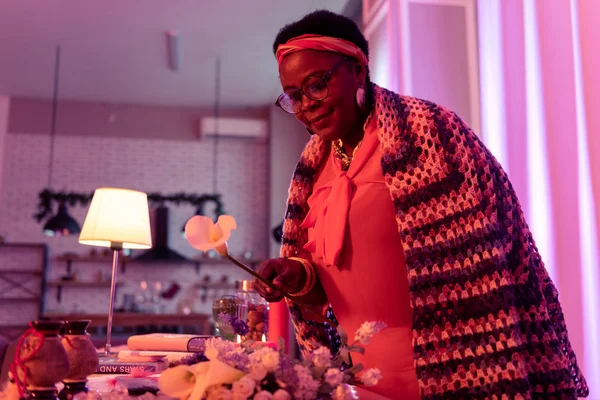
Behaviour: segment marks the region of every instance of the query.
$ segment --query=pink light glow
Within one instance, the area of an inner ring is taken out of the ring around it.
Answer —
[[[482,0],[478,4],[479,51],[480,75],[482,136],[487,146],[503,167],[508,174],[509,168],[507,150],[507,139],[505,101],[505,83],[503,67],[502,19],[501,6],[499,2],[492,0]]]
[[[588,382],[600,382],[600,361],[597,356],[600,352],[600,340],[598,336],[600,315],[600,302],[599,291],[600,275],[598,271],[599,260],[596,245],[597,241],[596,220],[594,205],[587,138],[586,112],[583,91],[582,67],[581,62],[581,48],[579,38],[579,26],[577,4],[576,0],[570,0],[572,36],[574,53],[574,63],[577,119],[577,136],[579,183],[579,206],[580,246],[582,273],[581,280],[583,305],[584,345],[585,352],[582,356],[583,366]]]
[[[538,248],[553,281],[558,286],[554,252],[554,245],[550,185],[548,173],[547,150],[545,135],[546,130],[545,125],[544,107],[539,48],[538,28],[536,14],[536,3],[532,0],[525,0],[524,3],[526,79],[527,129],[527,164],[530,208],[528,218],[529,223]]]

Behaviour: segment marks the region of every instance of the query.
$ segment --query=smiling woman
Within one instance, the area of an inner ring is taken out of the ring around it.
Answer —
[[[589,393],[572,349],[556,291],[540,257],[508,177],[475,134],[453,111],[427,101],[396,94],[369,82],[368,44],[353,20],[327,11],[317,11],[281,29],[273,44],[283,89],[276,104],[301,122],[313,136],[302,153],[290,187],[283,230],[281,257],[265,261],[258,272],[280,290],[274,290],[257,279],[254,286],[268,301],[280,301],[284,291],[338,322],[347,331],[353,331],[366,319],[386,322],[388,329],[372,341],[369,354],[353,356],[353,362],[378,367],[384,377],[372,391],[392,399],[546,398],[571,400]],[[334,355],[340,345],[330,327],[315,322],[289,302],[300,348],[306,353],[318,341],[329,345]]]

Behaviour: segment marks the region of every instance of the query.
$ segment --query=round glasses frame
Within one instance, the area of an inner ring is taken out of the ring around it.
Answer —
[[[320,101],[325,99],[328,95],[328,81],[332,73],[347,60],[346,56],[339,61],[328,71],[323,76],[313,75],[306,78],[302,83],[300,89],[287,93],[285,92],[278,96],[275,106],[290,114],[297,114],[301,111],[302,105],[302,95],[303,95],[314,101]],[[306,86],[310,83],[314,85],[315,81],[323,85],[323,92],[320,96],[316,96],[313,92],[311,96],[310,86]]]

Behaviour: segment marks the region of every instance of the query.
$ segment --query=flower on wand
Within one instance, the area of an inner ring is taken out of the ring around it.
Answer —
[[[212,249],[216,250],[221,256],[228,256],[227,245],[227,241],[231,235],[231,231],[236,229],[236,222],[233,216],[227,215],[223,215],[219,216],[216,225],[209,217],[197,215],[191,218],[185,225],[185,236],[192,247],[205,252]]]
[[[228,253],[227,241],[231,235],[231,231],[236,229],[236,222],[233,216],[227,215],[220,215],[216,223],[206,216],[194,216],[185,224],[185,236],[190,245],[196,249],[205,252],[214,249],[222,256],[228,259],[236,265],[254,277],[260,280],[268,286],[275,290],[279,290],[273,284],[249,267],[236,259]],[[290,296],[289,293],[283,292],[283,296],[303,309],[314,316],[319,322],[325,322],[337,328],[341,336],[346,335],[342,328],[330,320],[321,315],[314,312],[305,304]]]

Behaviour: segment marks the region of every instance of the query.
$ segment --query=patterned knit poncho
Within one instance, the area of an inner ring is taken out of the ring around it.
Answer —
[[[413,318],[413,342],[415,365],[422,399],[571,399],[588,395],[588,388],[578,366],[568,335],[557,292],[542,262],[512,186],[500,165],[477,137],[456,114],[433,103],[399,95],[374,85],[375,107],[380,145],[382,172],[396,211],[399,235],[405,254]],[[327,143],[315,135],[306,146],[293,176],[285,218],[281,256],[304,255],[307,232],[299,226],[307,212],[315,174],[324,158]],[[317,341],[335,348],[334,338],[325,334],[327,326],[303,319],[298,310],[290,307],[300,349],[305,352]]]

